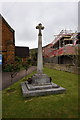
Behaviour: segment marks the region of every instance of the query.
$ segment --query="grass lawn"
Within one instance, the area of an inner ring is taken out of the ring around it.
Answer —
[[[21,90],[20,82],[24,81],[29,77],[35,73],[36,72],[34,72],[26,77],[25,77],[12,85],[3,91],[2,98],[3,107],[2,113],[3,111],[3,118],[76,118],[80,117],[78,115],[78,75],[66,72],[54,70],[52,69],[44,68],[44,73],[48,74],[47,75],[52,77],[52,81],[65,88],[66,88],[66,92],[64,94],[60,94],[45,96],[35,97],[27,98],[23,98]]]

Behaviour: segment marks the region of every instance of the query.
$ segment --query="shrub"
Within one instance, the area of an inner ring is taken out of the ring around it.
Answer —
[[[30,66],[31,65],[26,62],[25,62],[21,64],[23,65],[23,66],[26,70],[27,71]]]
[[[20,64],[16,62],[13,64],[6,64],[5,68],[4,69],[5,72],[10,72],[11,80],[12,83],[12,77],[13,79],[16,75],[18,71],[19,73],[20,69]]]

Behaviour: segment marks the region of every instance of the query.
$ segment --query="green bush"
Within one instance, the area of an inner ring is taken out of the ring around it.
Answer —
[[[5,72],[18,72],[20,69],[20,64],[16,63],[12,64],[6,64],[6,65],[4,69]]]
[[[16,56],[15,57],[15,61],[19,63],[23,62],[22,61],[22,59],[20,57]]]
[[[4,69],[5,72],[10,72],[11,80],[12,83],[12,78],[14,78],[14,75],[15,77],[18,71],[19,73],[20,69],[20,64],[16,62],[13,64],[7,64]]]
[[[31,65],[26,62],[25,62],[21,64],[23,65],[23,66],[26,70],[27,71],[30,66]]]

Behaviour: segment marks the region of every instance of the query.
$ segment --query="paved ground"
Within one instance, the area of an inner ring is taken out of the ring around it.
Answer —
[[[2,77],[2,84],[1,81],[1,77],[0,79],[0,89],[1,91],[1,87],[2,85],[2,89],[6,88],[10,85],[24,77],[37,69],[35,68],[37,67],[33,66],[29,68],[28,71],[24,70],[23,70],[18,73],[17,74],[13,79],[13,82],[11,84],[11,80],[10,73],[8,72],[3,72],[2,75],[1,74],[0,72],[0,76],[3,76]]]

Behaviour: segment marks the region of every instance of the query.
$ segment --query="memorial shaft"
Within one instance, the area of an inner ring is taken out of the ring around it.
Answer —
[[[38,58],[37,63],[37,71],[38,73],[42,73],[43,65],[42,50],[42,36],[38,36],[38,56],[37,60]]]
[[[45,29],[44,28],[43,26],[42,28],[42,24],[40,24],[35,28],[38,29],[39,29],[38,40],[38,51],[37,64],[37,72],[38,74],[42,74],[43,67],[43,63],[42,50],[42,35],[41,30]]]

